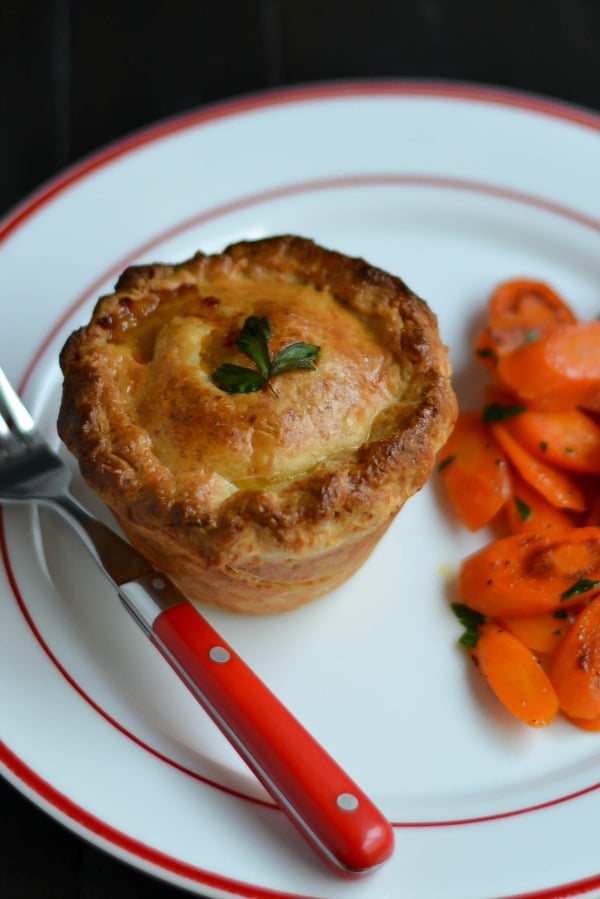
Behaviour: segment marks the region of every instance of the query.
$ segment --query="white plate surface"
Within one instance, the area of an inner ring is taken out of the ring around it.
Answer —
[[[0,767],[7,778],[74,831],[145,870],[207,896],[387,899],[495,899],[501,897],[599,896],[600,738],[559,723],[544,732],[533,731],[510,720],[473,675],[455,641],[460,629],[447,608],[458,560],[486,538],[468,534],[451,521],[435,478],[406,507],[369,562],[348,585],[300,611],[259,621],[210,612],[207,616],[383,809],[395,825],[397,852],[378,873],[355,882],[341,881],[320,865],[119,605],[71,533],[52,517],[16,508],[4,512],[0,589]],[[490,289],[502,279],[524,274],[551,282],[583,317],[600,312],[600,117],[522,94],[455,85],[368,82],[317,86],[246,98],[171,120],[102,151],[48,185],[0,224],[0,293],[4,309],[0,359],[53,443],[60,384],[57,354],[68,333],[88,318],[93,302],[130,262],[182,260],[196,250],[217,251],[233,240],[288,232],[304,235],[397,273],[435,309],[454,365],[456,388],[463,406],[479,400],[482,386],[467,349]],[[99,510],[76,476],[76,488]]]

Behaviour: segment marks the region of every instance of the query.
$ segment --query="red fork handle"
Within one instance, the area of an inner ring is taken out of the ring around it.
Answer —
[[[121,586],[120,595],[150,638],[276,802],[319,855],[338,873],[348,875],[369,873],[388,859],[395,848],[392,826],[373,803],[191,604],[163,577],[154,575]],[[156,602],[153,613],[148,600]]]

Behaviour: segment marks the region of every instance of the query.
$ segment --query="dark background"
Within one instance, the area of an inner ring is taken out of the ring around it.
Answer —
[[[600,110],[600,0],[333,0],[147,0],[0,0],[0,216],[64,166],[117,138],[163,117],[226,98],[283,85],[338,79],[391,77],[452,80],[516,88]],[[0,781],[0,898],[5,899],[171,899],[184,893],[135,871],[76,838],[28,802],[10,786]],[[4,322],[9,312],[2,297]]]
[[[297,0],[146,0],[0,0],[0,214],[53,173],[107,142],[162,117],[226,97],[286,84],[359,77],[396,77],[456,79],[524,89],[600,109],[600,2],[596,0]]]

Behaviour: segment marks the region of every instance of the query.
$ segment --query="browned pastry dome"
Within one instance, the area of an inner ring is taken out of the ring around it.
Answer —
[[[324,593],[346,580],[364,561],[407,499],[424,485],[457,414],[448,361],[433,312],[400,281],[363,261],[321,248],[309,240],[288,236],[235,244],[216,256],[200,253],[182,264],[139,266],[125,270],[112,294],[99,300],[90,323],[70,336],[61,354],[64,385],[58,424],[60,436],[78,460],[85,480],[110,507],[130,540],[158,569],[165,571],[189,598],[239,612],[266,613],[291,609]],[[224,362],[253,367],[236,342],[247,316],[267,317],[272,329],[271,354],[296,341],[321,346],[315,369],[285,372],[256,392],[230,395],[217,387],[210,376]]]

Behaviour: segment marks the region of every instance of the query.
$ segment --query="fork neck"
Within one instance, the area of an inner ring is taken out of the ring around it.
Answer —
[[[67,490],[49,499],[48,503],[74,526],[90,552],[103,570],[117,586],[140,577],[150,571],[151,567],[141,555],[112,529],[92,516],[84,506]]]

